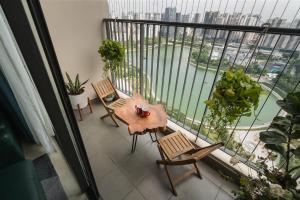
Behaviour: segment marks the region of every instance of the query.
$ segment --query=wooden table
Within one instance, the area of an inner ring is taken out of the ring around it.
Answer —
[[[149,133],[152,141],[156,141],[152,137],[151,133],[155,133],[155,138],[157,139],[156,131],[161,130],[165,130],[167,123],[167,114],[164,109],[164,107],[160,104],[152,105],[140,95],[134,92],[133,97],[126,99],[125,104],[121,107],[115,109],[115,114],[117,118],[123,122],[128,125],[129,134],[133,136],[132,147],[132,152],[135,152],[138,135],[142,135],[148,133]],[[149,108],[150,116],[144,118],[137,116],[135,106],[139,104],[146,104]]]

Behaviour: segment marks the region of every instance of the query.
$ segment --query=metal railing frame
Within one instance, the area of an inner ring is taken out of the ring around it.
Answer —
[[[196,135],[196,139],[201,138],[210,143],[214,142],[209,138],[210,128],[206,136],[200,133],[204,123],[204,119],[208,109],[206,105],[199,125],[196,131],[193,128],[197,111],[199,108],[199,102],[204,88],[204,84],[216,43],[218,34],[222,31],[226,31],[222,53],[218,63],[208,98],[211,98],[222,64],[229,43],[233,32],[240,32],[242,33],[237,51],[232,64],[230,63],[231,67],[235,66],[238,57],[246,36],[249,32],[259,34],[254,45],[254,50],[247,53],[242,62],[251,54],[246,63],[244,71],[247,71],[250,64],[257,55],[261,47],[261,42],[266,34],[270,34],[279,35],[269,54],[261,72],[257,80],[259,82],[263,72],[273,55],[274,51],[278,50],[277,45],[283,35],[295,36],[299,36],[296,48],[292,50],[282,70],[278,76],[280,77],[288,66],[291,59],[298,48],[300,41],[300,29],[277,28],[273,27],[265,27],[226,25],[187,23],[145,20],[111,19],[107,18],[103,20],[106,24],[106,30],[107,38],[120,41],[124,46],[127,52],[124,64],[124,71],[119,68],[112,74],[113,82],[117,76],[116,86],[122,91],[129,95],[135,90],[139,91],[143,95],[151,102],[163,102],[164,92],[164,88],[166,91],[166,100],[165,105],[167,110],[171,106],[171,115],[173,115],[176,95],[179,96],[179,109],[176,111],[178,118],[168,117],[171,121],[184,128]],[[199,51],[198,58],[202,53],[203,46],[207,36],[213,32],[215,33],[210,39],[212,45],[206,65],[199,93],[195,110],[191,122],[191,126],[187,127],[186,121],[192,94],[195,87],[195,81],[197,74],[197,69],[199,64],[199,58],[196,62],[191,89],[186,88],[186,83],[187,76],[193,48],[195,41],[195,34],[197,30],[201,30],[202,37],[199,46]],[[171,75],[174,71],[174,55],[176,43],[180,43],[180,49],[178,67],[176,72],[175,90],[177,87],[179,74],[182,63],[182,54],[188,29],[192,30],[192,37],[190,42],[187,66],[185,70],[183,87],[181,91],[174,92],[172,97],[170,96],[171,80]],[[250,157],[246,158],[239,156],[240,145],[234,151],[226,148],[236,129],[240,121],[241,116],[234,125],[232,130],[222,150],[233,156],[238,156],[242,162],[256,169],[254,164],[249,162]],[[277,80],[272,86],[263,104],[260,108],[252,123],[242,141],[243,143],[276,86]],[[166,59],[168,51],[167,48],[168,44],[173,42],[170,64],[170,74],[168,80],[165,78],[167,64]],[[162,37],[166,38],[164,44],[166,48],[164,52],[163,62],[163,66],[160,65],[160,50],[162,43]],[[186,111],[182,111],[182,103],[184,94],[188,91],[188,104],[186,107]],[[136,45],[135,50],[137,51],[134,59],[133,54],[134,50],[133,39],[134,33]],[[159,80],[159,68],[163,67],[162,80]],[[127,77],[127,82],[125,74],[129,73],[130,67],[131,65],[131,71],[132,77]],[[183,123],[179,120],[181,111],[184,114]],[[134,67],[135,65],[136,85],[135,86],[133,74]],[[158,92],[158,81],[161,81],[160,96]],[[259,141],[250,155],[251,157],[261,141]],[[170,32],[172,26],[174,36],[172,41]],[[157,60],[154,60],[155,54],[155,47],[157,50]],[[155,44],[155,37],[159,39],[158,40],[157,48]],[[124,23],[125,25],[126,41],[124,35]],[[179,42],[177,39],[180,35],[180,31],[182,34]],[[153,72],[156,63],[156,73]],[[148,81],[148,71],[151,74]],[[172,101],[172,105],[168,105],[170,100]],[[149,61],[149,53],[152,57]],[[168,84],[166,88],[164,86],[166,82]],[[135,25],[135,32],[132,31]],[[147,78],[144,79],[144,72]],[[121,35],[120,32],[120,23],[121,25]],[[148,48],[152,47],[151,52]],[[162,35],[164,29],[164,37]],[[150,92],[147,88],[151,88]],[[147,92],[150,93],[149,98]],[[152,28],[152,33],[149,29]],[[158,33],[157,37],[154,34]]]

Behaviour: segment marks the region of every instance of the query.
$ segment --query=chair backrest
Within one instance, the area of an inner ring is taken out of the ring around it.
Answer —
[[[113,85],[109,79],[110,78],[106,78],[106,79],[100,81],[96,83],[92,83],[92,87],[93,87],[98,97],[105,106],[106,106],[106,102],[102,99],[110,94],[116,93],[115,94],[118,98],[118,95]]]
[[[158,140],[158,142],[164,153],[169,160],[171,160],[178,156],[183,154],[193,149],[194,149],[194,147],[191,143],[180,131],[176,131],[176,132],[163,137]]]

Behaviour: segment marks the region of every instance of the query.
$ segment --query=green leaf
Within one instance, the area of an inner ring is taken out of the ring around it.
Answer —
[[[300,113],[300,92],[295,92],[297,93],[290,93],[282,100],[278,100],[277,103],[281,108],[290,114],[295,115],[299,115]]]
[[[295,149],[291,149],[291,151],[296,157],[300,158],[300,147],[299,147]]]
[[[284,157],[286,157],[286,155],[284,147],[282,145],[272,144],[265,144],[265,148],[266,148],[273,151],[278,153]]]
[[[81,86],[87,83],[89,79],[85,81],[80,85]]]
[[[291,139],[300,139],[300,131],[298,130],[295,131],[294,130],[290,136]]]
[[[66,71],[66,76],[70,84],[71,82],[73,84],[72,80],[67,72]]]
[[[79,75],[80,74],[77,74],[75,80],[75,89],[78,91],[80,88]]]
[[[260,140],[267,144],[281,144],[286,142],[287,140],[287,138],[283,135],[275,131],[262,131],[264,132],[260,132]]]
[[[296,179],[300,178],[300,170],[298,170],[292,174],[292,178],[295,180],[298,180]]]
[[[277,132],[281,134],[283,134],[287,136],[289,135],[288,130],[287,132],[288,128],[287,127],[281,126],[275,123],[273,123],[269,126],[269,130],[270,129],[273,131]]]
[[[277,116],[273,118],[273,122],[271,123],[275,123],[286,126],[290,126],[291,122],[288,118],[281,116]]]

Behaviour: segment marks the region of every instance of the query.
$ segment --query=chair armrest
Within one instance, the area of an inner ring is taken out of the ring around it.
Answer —
[[[196,163],[194,162],[198,161],[193,158],[187,158],[189,159],[175,160],[170,161],[168,160],[160,160],[156,161],[160,164],[167,165],[186,165]]]
[[[188,159],[194,159],[198,161],[199,160],[208,155],[215,150],[224,145],[224,144],[225,143],[222,142],[218,143],[202,148],[197,150],[197,149],[194,150],[196,150],[198,151],[194,153],[189,156]]]

